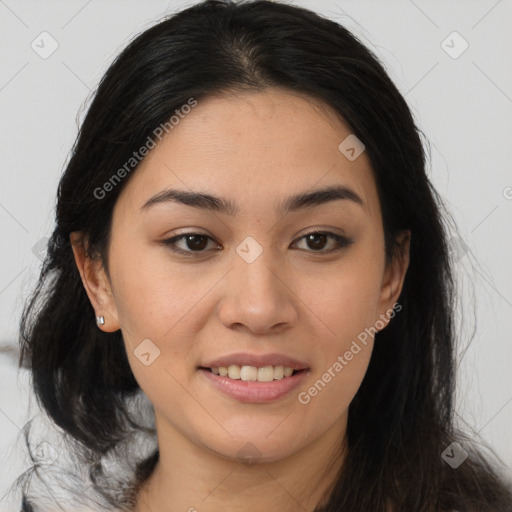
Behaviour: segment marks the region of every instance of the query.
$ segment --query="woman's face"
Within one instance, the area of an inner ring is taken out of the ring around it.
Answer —
[[[160,440],[182,439],[227,458],[282,459],[332,433],[338,440],[344,434],[348,407],[364,377],[373,346],[373,328],[383,329],[399,294],[407,265],[407,247],[404,260],[386,268],[381,212],[368,157],[351,135],[348,125],[322,104],[276,88],[262,92],[226,95],[199,101],[143,160],[118,199],[114,210],[109,257],[110,281],[89,293],[97,314],[105,316],[104,331],[122,330],[130,365],[139,384],[154,405]],[[339,192],[291,202],[290,197],[306,195],[337,186]],[[185,194],[206,194],[209,198],[187,197],[163,193],[173,190]],[[174,246],[164,241],[190,232],[196,236],[174,240]]]

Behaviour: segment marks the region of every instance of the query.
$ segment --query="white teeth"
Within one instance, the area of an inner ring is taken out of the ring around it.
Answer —
[[[241,377],[241,369],[239,366],[235,365],[230,365],[228,368],[228,377],[231,379],[240,379]]]
[[[290,377],[293,373],[293,369],[289,367],[277,366],[270,366],[270,365],[262,367],[231,365],[227,367],[216,367],[210,368],[215,375],[219,375],[223,377],[229,377],[230,379],[248,381],[269,382],[273,380],[279,380],[286,377]]]
[[[243,381],[257,381],[258,379],[258,368],[253,366],[242,366],[240,369],[240,376]]]
[[[262,367],[258,368],[257,375],[257,380],[260,382],[269,382],[273,380],[274,380],[274,370],[273,366],[264,366],[266,367]]]
[[[282,379],[284,376],[284,367],[282,366],[275,366],[274,369],[274,379]]]

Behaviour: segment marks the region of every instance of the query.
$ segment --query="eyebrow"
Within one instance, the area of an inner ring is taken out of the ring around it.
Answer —
[[[153,205],[171,202],[185,205],[200,209],[233,216],[237,214],[239,210],[235,203],[227,198],[217,197],[207,193],[195,192],[173,189],[166,189],[153,196],[141,206],[140,211],[148,211]],[[364,203],[360,196],[352,189],[344,185],[337,185],[315,190],[302,192],[288,197],[277,203],[276,208],[278,214],[283,215],[287,213],[328,203],[337,200],[345,200],[363,207]]]

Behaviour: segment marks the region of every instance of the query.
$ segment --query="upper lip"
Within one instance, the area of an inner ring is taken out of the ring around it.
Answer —
[[[280,366],[289,367],[295,370],[309,369],[309,365],[303,361],[291,357],[283,354],[275,353],[262,354],[240,353],[233,353],[233,354],[222,356],[200,365],[200,367],[207,368],[227,367],[231,365],[263,367],[266,366]]]

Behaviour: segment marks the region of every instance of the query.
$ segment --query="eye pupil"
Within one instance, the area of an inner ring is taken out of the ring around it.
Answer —
[[[187,235],[186,238],[187,242],[187,246],[189,249],[193,249],[200,250],[205,248],[207,244],[207,237],[200,235],[195,234],[193,235]],[[200,239],[199,243],[198,239]]]
[[[327,239],[327,235],[323,233],[312,233],[308,235],[307,234],[307,239],[309,247],[313,249],[319,250],[323,248],[325,245]],[[321,241],[318,245],[318,240],[320,237]],[[313,245],[310,244],[310,242],[313,242]]]

